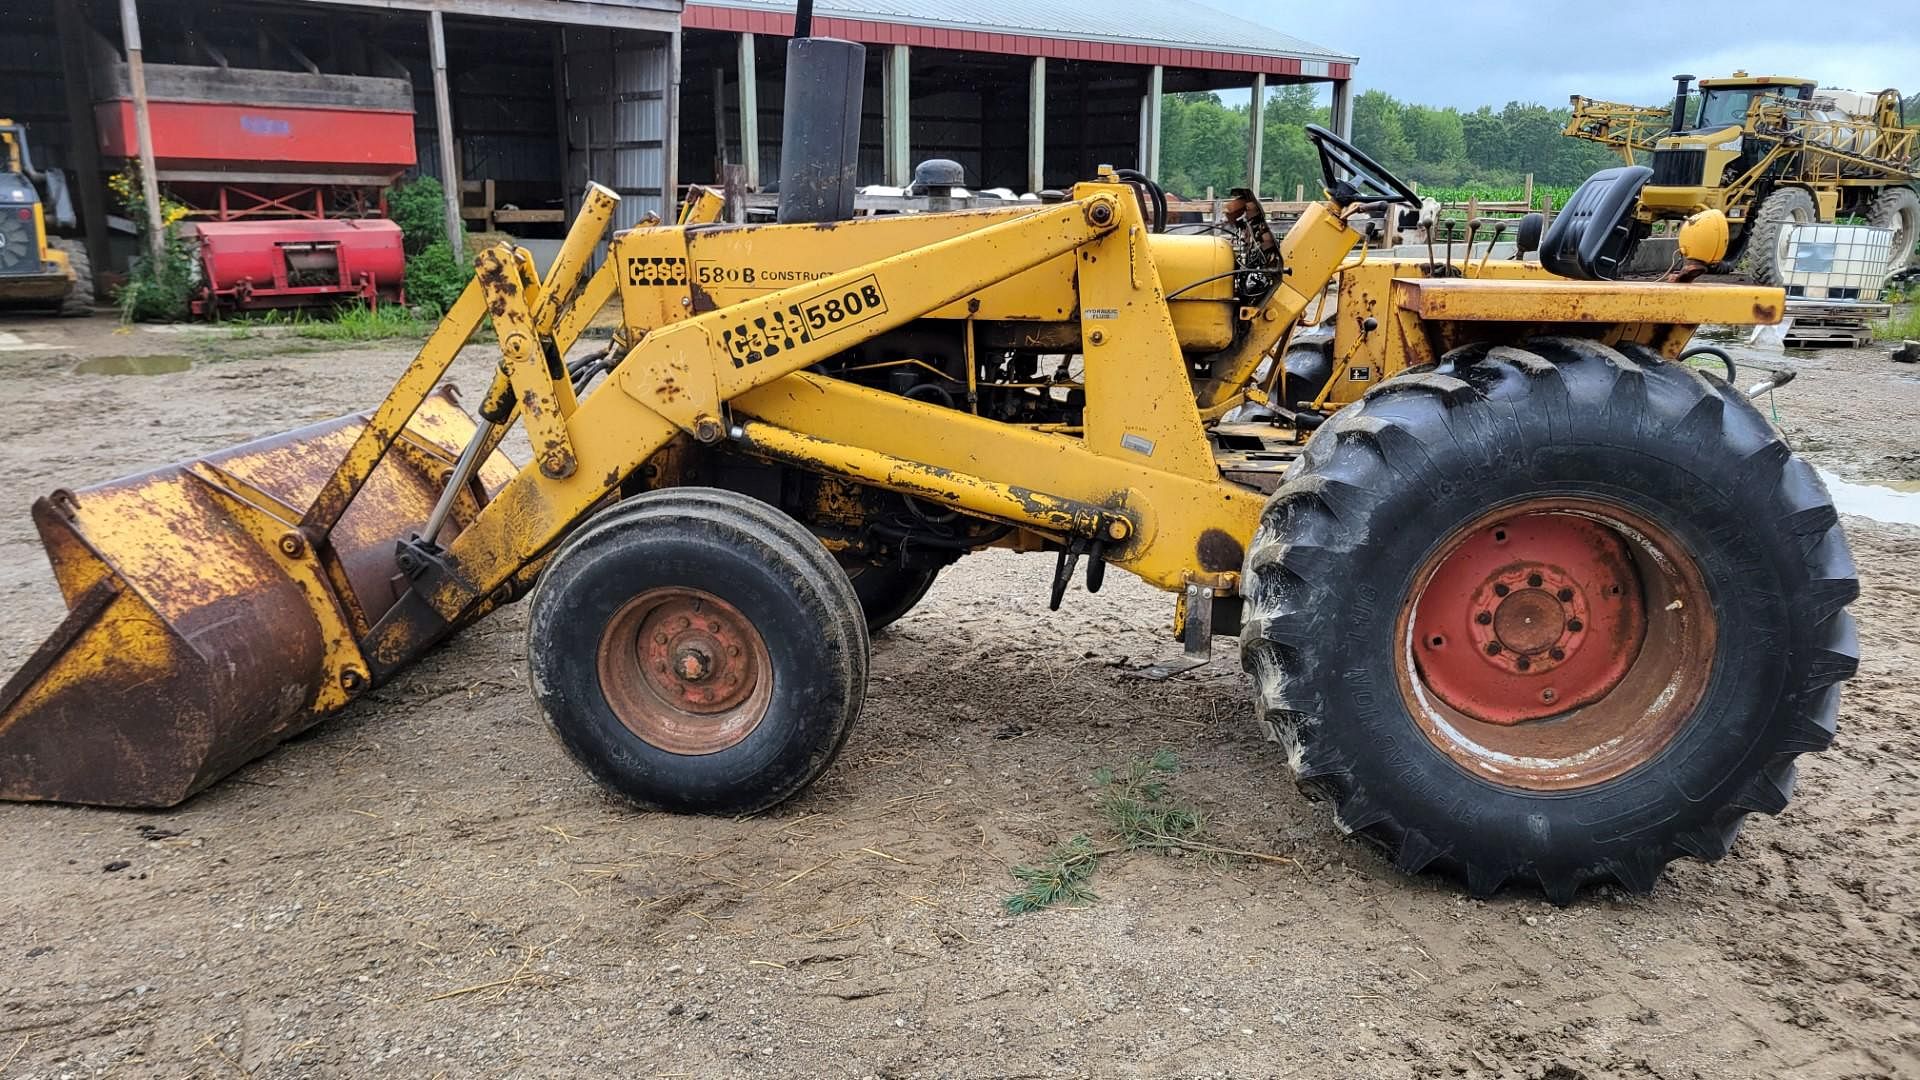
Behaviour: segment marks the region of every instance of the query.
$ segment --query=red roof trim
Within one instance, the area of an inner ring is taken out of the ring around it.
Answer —
[[[874,44],[900,44],[930,48],[1117,63],[1299,76],[1302,72],[1302,59],[1258,54],[1243,54],[993,32],[982,32],[823,16],[815,21],[818,33]],[[792,14],[689,3],[684,8],[682,24],[687,29],[732,31],[785,37],[793,34]],[[1351,64],[1327,61],[1328,79],[1350,79]]]

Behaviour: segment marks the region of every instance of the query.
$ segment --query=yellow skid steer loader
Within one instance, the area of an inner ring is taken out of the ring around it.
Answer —
[[[1782,809],[1798,755],[1831,741],[1839,685],[1855,668],[1855,570],[1823,485],[1738,389],[1677,361],[1697,325],[1776,321],[1779,289],[1603,280],[1629,238],[1632,203],[1593,180],[1546,232],[1539,262],[1386,260],[1363,249],[1355,215],[1419,204],[1410,188],[1332,133],[1313,127],[1329,193],[1276,238],[1250,193],[1200,233],[1168,229],[1155,187],[1107,169],[1054,204],[763,225],[714,224],[710,195],[690,203],[680,222],[621,231],[587,273],[616,197],[596,186],[544,281],[524,251],[502,244],[479,257],[477,277],[375,410],[128,479],[52,494],[33,508],[71,614],[0,693],[0,798],[170,806],[389,679],[468,623],[529,594],[532,699],[567,749],[601,784],[642,806],[687,812],[750,813],[794,796],[830,766],[862,705],[871,629],[901,615],[949,562],[991,545],[1055,557],[1052,603],[1117,566],[1172,594],[1181,657],[1149,673],[1164,676],[1205,662],[1215,636],[1238,636],[1265,733],[1284,743],[1297,778],[1329,795],[1343,827],[1380,843],[1406,872],[1445,871],[1481,895],[1528,880],[1562,904],[1596,881],[1646,891],[1673,857],[1724,855],[1747,812]],[[501,362],[475,423],[435,387],[458,348],[490,322]],[[617,296],[621,325],[605,350],[575,350],[587,321]],[[515,468],[496,447],[523,424],[533,456]]]

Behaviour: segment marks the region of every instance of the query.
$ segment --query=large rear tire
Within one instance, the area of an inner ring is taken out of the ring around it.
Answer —
[[[843,571],[814,536],[787,515],[748,496],[716,489],[676,488],[635,495],[586,523],[561,546],[542,573],[532,600],[528,634],[530,680],[536,702],[568,753],[602,786],[645,808],[736,815],[764,810],[798,794],[834,761],[859,711],[866,687],[869,643],[859,603]]]
[[[1742,262],[1749,280],[1761,285],[1779,285],[1782,281],[1780,262],[1782,237],[1785,229],[1792,224],[1817,222],[1817,207],[1812,194],[1803,188],[1784,187],[1774,191],[1759,203],[1744,226],[1748,230]]]
[[[1845,608],[1859,590],[1836,512],[1819,478],[1736,389],[1633,345],[1617,350],[1583,339],[1548,339],[1516,347],[1472,345],[1450,353],[1435,370],[1396,376],[1321,426],[1265,512],[1247,560],[1249,615],[1242,645],[1263,725],[1286,746],[1298,781],[1334,800],[1339,825],[1382,846],[1403,872],[1446,871],[1486,897],[1511,880],[1533,880],[1555,904],[1568,904],[1584,885],[1611,882],[1645,893],[1674,857],[1721,858],[1751,811],[1774,813],[1786,806],[1799,753],[1824,749],[1833,737],[1839,685],[1857,666],[1856,630]]]
[[[1911,187],[1889,187],[1877,195],[1871,205],[1867,220],[1870,225],[1894,230],[1889,267],[1896,271],[1911,265],[1920,265],[1920,195]]]

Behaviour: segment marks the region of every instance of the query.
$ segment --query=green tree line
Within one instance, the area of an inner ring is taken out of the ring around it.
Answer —
[[[1372,89],[1355,97],[1352,142],[1401,177],[1456,198],[1467,190],[1507,197],[1528,172],[1535,175],[1536,188],[1574,188],[1594,172],[1621,163],[1615,153],[1597,143],[1563,136],[1570,110],[1515,101],[1496,111],[1488,105],[1469,111],[1403,102],[1382,91]],[[1170,94],[1162,103],[1162,179],[1171,192],[1198,199],[1210,185],[1219,195],[1245,184],[1250,107],[1228,106],[1213,92]],[[1298,84],[1279,87],[1265,101],[1261,195],[1289,199],[1299,185],[1313,198],[1321,188],[1319,161],[1302,128],[1310,122],[1330,127],[1329,108],[1317,103],[1314,85]],[[1920,127],[1920,92],[1905,99],[1905,120]]]
[[[1405,103],[1380,90],[1369,90],[1354,98],[1353,142],[1387,168],[1425,188],[1509,188],[1531,172],[1542,187],[1576,186],[1593,172],[1620,163],[1616,155],[1598,144],[1562,136],[1569,110],[1519,102],[1467,111]],[[1163,180],[1170,191],[1197,198],[1211,185],[1219,194],[1245,184],[1250,107],[1225,105],[1215,93],[1170,94],[1163,102],[1162,129]],[[1320,190],[1321,176],[1317,157],[1303,131],[1304,124],[1330,125],[1328,107],[1316,103],[1313,85],[1283,85],[1265,101],[1261,194],[1289,198],[1300,184],[1312,197]]]

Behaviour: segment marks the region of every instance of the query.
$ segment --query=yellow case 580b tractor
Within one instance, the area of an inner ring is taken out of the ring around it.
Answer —
[[[1690,114],[1690,75],[1676,76],[1676,95],[1671,109],[1632,106],[1575,96],[1566,134],[1614,147],[1630,165],[1641,154],[1653,170],[1639,197],[1637,217],[1642,226],[1716,210],[1727,215],[1743,265],[1756,282],[1779,283],[1778,263],[1784,226],[1854,216],[1892,231],[1891,269],[1900,270],[1920,257],[1920,197],[1913,186],[1920,173],[1920,130],[1907,127],[1898,90],[1870,94],[1818,88],[1813,80],[1737,73],[1729,78],[1699,80],[1699,107]]]
[[[39,304],[65,315],[83,315],[91,313],[94,287],[90,264],[83,244],[69,244],[49,236],[49,227],[71,229],[75,223],[64,175],[57,170],[42,171],[34,167],[25,127],[8,119],[0,119],[0,306]]]
[[[715,197],[692,201],[680,222],[619,232],[598,271],[584,272],[616,197],[596,186],[544,281],[523,250],[501,245],[376,410],[36,503],[34,510],[71,614],[0,694],[0,797],[168,806],[387,680],[463,626],[531,592],[527,647],[533,701],[573,757],[605,787],[645,807],[732,815],[794,797],[830,766],[861,709],[871,631],[909,608],[944,564],[990,546],[1054,557],[1053,603],[1115,566],[1174,595],[1173,629],[1186,652],[1151,675],[1204,663],[1214,637],[1237,635],[1264,732],[1284,744],[1297,779],[1328,794],[1343,827],[1382,844],[1404,871],[1444,870],[1485,896],[1510,880],[1536,882],[1558,903],[1599,881],[1646,891],[1673,857],[1720,858],[1750,811],[1778,812],[1792,788],[1795,757],[1830,742],[1840,684],[1855,668],[1854,571],[1832,504],[1815,473],[1734,387],[1676,361],[1697,324],[1777,320],[1779,289],[1587,280],[1621,252],[1631,201],[1576,198],[1533,263],[1427,264],[1371,258],[1350,219],[1418,196],[1348,144],[1315,128],[1330,193],[1276,239],[1251,197],[1199,235],[1166,231],[1152,187],[1106,170],[1052,205],[766,225],[711,224]],[[490,319],[502,361],[475,423],[433,388],[459,347]],[[617,296],[621,327],[604,350],[573,354],[587,320]],[[495,447],[512,424],[524,424],[532,459],[516,468]]]

